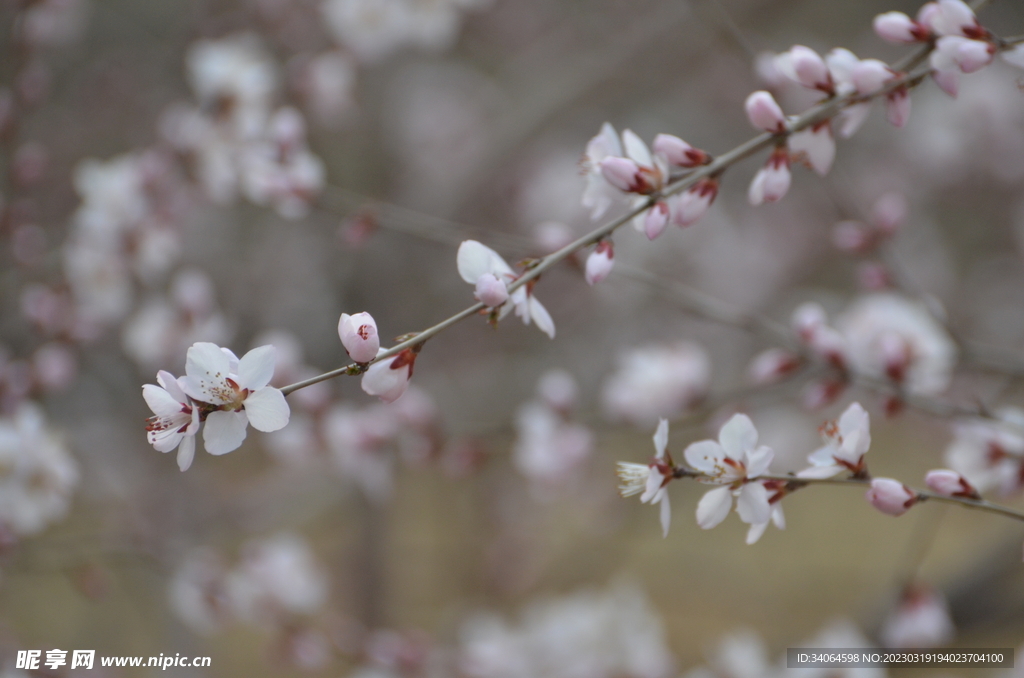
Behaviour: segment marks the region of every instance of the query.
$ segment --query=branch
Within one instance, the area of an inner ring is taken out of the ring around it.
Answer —
[[[784,131],[777,133],[764,132],[718,157],[708,164],[694,170],[684,177],[666,186],[662,191],[649,195],[645,201],[618,218],[607,223],[543,258],[507,286],[509,294],[539,278],[545,271],[584,248],[595,244],[651,207],[659,200],[691,188],[702,179],[720,176],[730,167],[760,151],[776,145],[790,135],[833,117],[846,107],[885,96],[898,89],[917,87],[931,71],[925,66],[891,79],[878,91],[868,95],[850,94],[843,96],[834,96],[814,106],[788,122]],[[435,325],[420,332],[382,352],[374,360],[362,365],[354,363],[284,387],[280,389],[286,396],[299,389],[342,375],[356,375],[364,372],[368,365],[393,357],[405,350],[422,345],[426,341],[464,319],[477,314],[487,308],[483,303],[477,303]],[[933,48],[931,44],[922,46],[906,57],[891,66],[896,71],[912,68],[924,60]],[[951,413],[947,407],[944,414]]]

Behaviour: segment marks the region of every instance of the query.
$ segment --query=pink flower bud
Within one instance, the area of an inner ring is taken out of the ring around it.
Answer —
[[[894,74],[883,61],[875,59],[864,59],[857,63],[851,71],[851,77],[858,93],[862,95],[869,95],[878,92],[888,80],[892,79]]]
[[[364,312],[353,315],[342,314],[339,321],[338,330],[343,345],[350,356],[356,363],[366,363],[373,359],[377,354],[380,347],[380,343],[375,321],[369,313]]]
[[[929,470],[925,478],[925,483],[930,489],[938,494],[949,497],[964,497],[976,499],[980,498],[978,491],[962,476],[954,471],[946,469]]]
[[[928,29],[921,26],[904,13],[896,11],[891,11],[876,16],[872,23],[875,31],[882,39],[892,43],[903,44],[918,42],[923,39],[927,39]]]
[[[651,147],[655,154],[660,154],[672,165],[680,167],[694,167],[705,164],[710,160],[707,153],[699,149],[694,148],[678,137],[666,134],[659,134],[655,138]]]
[[[755,127],[773,133],[782,133],[785,129],[785,117],[780,107],[768,91],[757,91],[748,96],[745,103],[746,112],[751,123]]]
[[[792,66],[798,82],[805,87],[824,91],[831,92],[833,87],[831,77],[824,61],[813,49],[800,45],[795,45],[789,52]]]
[[[965,73],[974,73],[993,61],[995,54],[995,46],[988,42],[969,39],[958,36],[946,36],[939,39],[936,43],[936,49],[941,53],[947,56]]]
[[[872,480],[870,489],[866,492],[866,499],[876,508],[884,513],[894,516],[899,516],[903,514],[914,504],[918,501],[917,496],[901,482],[888,478],[877,478]]]
[[[928,31],[932,31],[933,21],[940,11],[937,2],[926,2],[919,10],[915,18],[916,22]]]
[[[602,240],[588,257],[585,268],[585,276],[589,285],[593,285],[605,279],[611,271],[614,265],[614,250],[611,242],[606,240]]]
[[[371,365],[364,374],[361,381],[361,387],[367,394],[378,397],[387,404],[393,402],[403,395],[407,389],[411,378],[416,355],[411,349],[407,349],[392,358]]]
[[[485,273],[480,276],[476,283],[475,296],[477,300],[492,308],[499,306],[507,300],[509,296],[506,285],[494,275],[490,273]]]
[[[755,175],[748,192],[749,204],[756,205],[775,202],[781,199],[787,193],[791,183],[791,175],[789,167],[789,156],[786,148],[777,148],[763,168]]]
[[[941,36],[947,36],[958,35],[971,38],[982,37],[986,32],[980,26],[972,9],[961,0],[939,0],[937,4],[938,8],[929,14],[929,20],[930,26],[935,33]]]
[[[664,230],[668,223],[670,214],[668,204],[664,201],[658,201],[647,212],[644,217],[644,231],[649,240],[653,240],[659,236]]]
[[[627,158],[610,156],[601,161],[600,166],[602,176],[614,187],[624,192],[632,192],[644,194],[653,192],[653,187],[644,175],[637,163]]]
[[[716,198],[718,190],[718,181],[714,179],[702,179],[687,191],[670,199],[673,222],[682,227],[691,225],[700,219],[707,211]]]

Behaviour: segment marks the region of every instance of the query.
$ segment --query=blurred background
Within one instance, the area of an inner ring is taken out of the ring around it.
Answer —
[[[670,452],[711,437],[733,412],[747,412],[776,456],[773,472],[797,471],[822,441],[817,428],[857,400],[872,414],[871,472],[921,486],[925,470],[953,465],[996,501],[1019,508],[1024,449],[1024,389],[1024,72],[1000,61],[963,79],[956,101],[928,81],[914,91],[910,123],[893,129],[879,103],[824,178],[796,167],[791,192],[777,204],[751,208],[745,193],[761,157],[730,168],[708,216],[686,230],[673,226],[654,243],[627,226],[615,235],[616,269],[592,289],[582,278],[583,255],[553,268],[533,289],[555,319],[555,340],[509,316],[494,330],[481,317],[461,323],[424,345],[409,392],[389,406],[362,393],[357,378],[343,377],[291,395],[292,423],[277,434],[250,433],[241,449],[217,458],[200,450],[187,473],[146,443],[142,387],[163,370],[182,375],[188,346],[208,340],[242,353],[269,342],[278,347],[277,387],[347,363],[336,329],[340,313],[371,312],[385,340],[431,326],[474,302],[454,263],[459,242],[476,238],[513,263],[551,252],[596,226],[580,203],[584,147],[606,121],[646,139],[671,133],[717,156],[754,135],[741,106],[750,91],[767,88],[795,115],[817,98],[774,72],[770,56],[797,44],[894,61],[909,50],[884,43],[870,29],[877,12],[918,10],[916,3],[741,0],[2,0],[0,41],[0,662],[10,677],[18,649],[95,649],[98,655],[210,655],[211,668],[169,670],[180,675],[264,675],[667,678],[685,674],[748,678],[778,674],[786,646],[1019,647],[1024,636],[1024,525],[1002,517],[927,502],[897,520],[873,510],[858,487],[810,487],[784,500],[789,524],[748,547],[736,516],[705,532],[692,519],[703,487],[672,483],[673,526],[662,539],[656,509],[616,494],[615,461],[648,462],[657,418],[671,418]],[[901,399],[893,388],[849,386],[819,364],[751,382],[750,361],[779,342],[795,308],[816,301],[851,342],[881,324],[904,336],[911,370],[932,370],[931,382]],[[1024,6],[997,0],[978,17],[1000,37],[1024,34]],[[96,667],[88,675],[151,675],[151,670]],[[942,676],[1007,672],[926,669]],[[79,675],[65,666],[38,675]]]

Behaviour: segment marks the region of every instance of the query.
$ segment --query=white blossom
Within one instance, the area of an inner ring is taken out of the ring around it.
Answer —
[[[245,438],[248,424],[263,432],[277,431],[287,424],[290,414],[290,409],[281,391],[268,385],[273,375],[276,351],[273,346],[264,346],[251,350],[240,360],[230,351],[208,342],[198,342],[187,351],[186,374],[179,382],[184,393],[197,402],[209,405],[213,409],[205,416],[204,442],[207,452],[216,455],[225,454],[239,447]]]
[[[499,254],[490,248],[476,241],[468,240],[461,243],[457,255],[457,268],[462,279],[477,287],[483,275],[492,275],[507,286],[519,278]],[[535,323],[539,329],[553,339],[556,330],[550,314],[533,294],[528,285],[519,287],[509,295],[509,302],[501,306],[498,318],[502,318],[514,309],[515,313],[526,324]]]

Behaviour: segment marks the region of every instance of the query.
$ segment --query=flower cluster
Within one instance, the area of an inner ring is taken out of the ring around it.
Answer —
[[[588,142],[582,165],[587,184],[582,200],[583,206],[590,210],[592,219],[599,219],[613,203],[626,199],[634,208],[643,205],[651,195],[657,194],[673,179],[673,174],[708,164],[712,157],[673,135],[661,134],[655,138],[651,149],[631,130],[625,130],[620,138],[610,123],[605,123],[598,135]],[[695,223],[707,210],[717,195],[718,185],[714,178],[699,182],[685,193],[659,200],[632,220],[634,227],[652,240],[658,237],[671,222],[683,227]]]
[[[163,135],[180,152],[192,159],[200,183],[212,201],[229,205],[240,192],[255,204],[273,206],[283,217],[296,218],[306,215],[311,200],[319,193],[324,180],[324,163],[307,148],[304,118],[296,109],[289,107],[274,108],[276,90],[279,86],[274,62],[258,37],[245,33],[214,40],[199,41],[191,47],[187,59],[190,83],[199,101],[199,107],[181,105],[166,111],[162,126]]]
[[[205,451],[215,455],[222,455],[237,449],[245,439],[248,424],[265,433],[279,430],[289,422],[290,410],[281,391],[268,385],[273,375],[276,349],[268,345],[253,349],[240,359],[229,350],[207,342],[198,342],[188,349],[186,361],[186,376],[176,378],[165,370],[158,373],[158,385],[147,384],[143,388],[143,395],[154,416],[147,421],[147,439],[158,451],[167,452],[177,448],[177,464],[182,471],[187,470],[193,461],[195,449],[195,438],[202,422]]]

